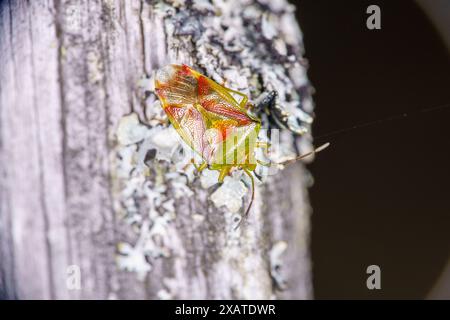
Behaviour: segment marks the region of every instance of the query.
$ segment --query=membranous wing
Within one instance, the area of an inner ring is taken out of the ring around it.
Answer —
[[[227,136],[237,131],[242,131],[243,127],[254,127],[256,120],[249,117],[245,108],[239,104],[233,96],[232,91],[218,84],[207,77],[184,65],[169,65],[157,71],[155,82],[156,92],[169,119],[184,141],[207,161],[211,161]]]

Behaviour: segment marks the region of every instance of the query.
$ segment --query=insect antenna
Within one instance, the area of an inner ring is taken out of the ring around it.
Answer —
[[[424,108],[417,110],[409,112],[405,112],[398,114],[392,115],[388,117],[382,119],[378,119],[363,123],[353,125],[349,127],[343,128],[319,135],[314,137],[315,140],[319,139],[349,132],[358,129],[375,126],[387,122],[401,120],[405,119],[409,117],[418,116],[428,113],[447,110],[446,109],[450,108],[450,104],[446,103],[448,104],[444,104],[432,107]]]
[[[426,113],[446,110],[446,109],[450,108],[450,104],[442,104],[434,107],[422,108],[418,110],[406,113],[406,112],[399,114],[393,115],[383,119],[380,119],[354,125],[350,127],[345,128],[336,130],[331,132],[314,137],[316,140],[319,139],[336,135],[363,128],[381,124],[385,122],[400,120],[404,119],[408,117],[420,115]],[[294,162],[319,152],[323,150],[328,147],[331,143],[326,143],[312,151],[294,158],[285,161],[280,163],[275,163],[278,165],[286,165]]]
[[[285,165],[290,164],[297,161],[307,157],[315,154],[327,148],[330,144],[329,142],[326,143],[320,146],[309,152],[294,158],[284,161],[285,162],[275,163],[278,165]]]

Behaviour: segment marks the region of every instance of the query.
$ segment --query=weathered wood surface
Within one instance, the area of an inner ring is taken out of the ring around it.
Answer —
[[[237,230],[233,230],[235,215],[227,208],[218,208],[208,199],[212,191],[204,189],[198,179],[188,183],[174,169],[176,164],[155,160],[143,171],[135,170],[143,140],[118,142],[117,128],[127,114],[136,113],[145,127],[145,134],[152,134],[161,111],[154,109],[155,95],[144,90],[153,71],[169,62],[187,63],[219,81],[226,77],[229,86],[246,91],[254,98],[261,90],[280,89],[280,101],[295,110],[300,99],[308,112],[312,107],[304,68],[301,34],[294,17],[293,8],[283,1],[200,1],[193,5],[186,1],[157,2],[149,1],[91,1],[57,0],[17,1],[0,1],[0,298],[74,299],[243,298],[310,298],[312,293],[308,246],[310,210],[307,199],[308,173],[301,164],[296,164],[270,177],[257,188],[256,201],[247,224]],[[67,267],[75,264],[81,268],[81,290],[70,290],[67,286]],[[293,153],[291,133],[283,132],[282,150],[287,154]],[[306,135],[300,141],[301,151],[309,146]]]

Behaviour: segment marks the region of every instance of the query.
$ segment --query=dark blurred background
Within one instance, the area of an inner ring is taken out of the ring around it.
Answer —
[[[437,283],[449,257],[450,249],[450,169],[449,132],[450,108],[427,112],[419,110],[450,104],[450,60],[444,41],[430,19],[414,1],[360,1],[303,0],[291,2],[297,5],[297,13],[304,36],[307,57],[310,63],[309,76],[315,89],[316,119],[313,130],[316,145],[328,141],[333,144],[309,166],[315,178],[315,186],[310,190],[313,212],[312,250],[315,294],[317,299],[332,298],[426,298]],[[322,138],[323,134],[362,123],[387,118],[404,112],[411,113],[408,117]],[[366,286],[366,267],[372,264],[381,266],[381,290],[368,290]],[[366,25],[366,9],[371,3],[381,7],[381,30],[367,30]]]

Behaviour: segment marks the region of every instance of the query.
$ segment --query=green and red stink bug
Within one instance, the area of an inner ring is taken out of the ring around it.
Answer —
[[[264,165],[271,165],[262,163],[255,159],[255,148],[262,147],[268,149],[268,143],[257,141],[261,125],[261,120],[251,112],[252,105],[245,94],[225,87],[185,65],[169,65],[157,71],[155,79],[155,89],[164,110],[173,126],[184,141],[204,160],[199,166],[193,163],[199,172],[206,168],[219,171],[219,184],[235,168],[241,169],[249,176],[252,186],[252,194],[250,203],[244,215],[247,216],[254,199],[254,179],[251,172],[255,170],[257,163]],[[298,160],[324,149],[329,144],[325,144],[313,151],[282,163],[284,164]],[[276,92],[271,92],[260,104],[269,105],[276,96]],[[235,99],[235,95],[241,98],[239,102]],[[256,106],[256,110],[262,107]]]

